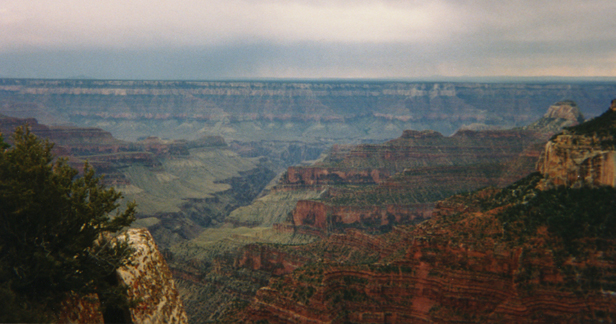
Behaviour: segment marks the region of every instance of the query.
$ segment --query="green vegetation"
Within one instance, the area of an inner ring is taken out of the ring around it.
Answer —
[[[82,177],[62,159],[54,160],[51,151],[53,145],[46,141],[41,141],[25,127],[19,127],[12,138],[14,145],[9,147],[0,136],[0,256],[0,309],[11,309],[11,312],[0,312],[0,322],[29,321],[41,321],[52,315],[51,309],[64,299],[67,293],[72,292],[83,295],[97,293],[104,307],[109,306],[116,307],[127,306],[126,290],[114,284],[115,270],[126,263],[132,251],[128,243],[120,243],[112,239],[110,235],[131,224],[134,219],[135,205],[131,202],[123,212],[118,210],[112,218],[108,214],[117,209],[121,194],[112,189],[106,189],[94,174],[94,170],[86,164]]]
[[[336,291],[330,295],[328,295],[328,299],[334,304],[344,301],[345,302],[364,302],[369,300],[369,298],[364,291],[359,290],[351,288],[344,288]]]
[[[575,255],[578,251],[581,239],[588,238],[601,240],[610,239],[616,231],[616,189],[612,187],[601,187],[597,188],[585,187],[575,189],[563,187],[541,191],[535,189],[530,186],[538,180],[536,175],[531,175],[505,190],[504,194],[496,197],[502,199],[501,203],[517,199],[517,203],[501,212],[498,216],[503,225],[506,240],[516,239],[521,240],[533,235],[540,226],[547,226],[549,232],[561,239],[568,253]]]
[[[299,286],[294,290],[293,295],[293,299],[298,301],[303,304],[307,304],[309,303],[309,299],[313,296],[316,291],[315,287],[309,286]]]
[[[510,204],[524,204],[533,199],[539,190],[536,187],[539,181],[544,178],[540,172],[535,172],[522,179],[512,184],[493,196],[491,196],[487,199],[482,199],[478,201],[483,211],[486,211],[498,207]]]
[[[616,136],[616,111],[608,110],[598,117],[595,118],[581,124],[571,127],[565,129],[570,133],[576,135],[596,135],[601,137],[605,136],[609,136],[613,137]]]
[[[564,134],[590,136],[588,137],[599,138],[597,143],[593,138],[593,144],[598,144],[603,149],[611,149],[616,148],[616,112],[610,109],[599,116],[583,123],[575,126],[565,128]],[[560,134],[552,136],[553,139]]]
[[[540,173],[536,172],[520,180],[493,196],[488,197],[479,203],[482,209],[486,211],[503,206],[507,206],[498,215],[504,230],[504,239],[508,241],[515,240],[521,242],[536,234],[537,229],[542,226],[546,226],[549,232],[562,240],[568,253],[576,254],[581,239],[597,239],[597,245],[603,240],[610,239],[616,229],[616,189],[608,186],[600,187],[588,187],[576,188],[560,187],[543,191],[536,188],[537,184],[543,177]]]

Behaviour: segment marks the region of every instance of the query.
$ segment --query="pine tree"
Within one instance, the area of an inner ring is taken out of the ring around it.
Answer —
[[[86,163],[83,174],[69,166],[64,158],[54,159],[51,150],[53,145],[46,140],[41,141],[25,126],[17,128],[13,136],[13,146],[6,145],[0,134],[0,289],[14,293],[19,300],[49,308],[59,301],[69,292],[81,294],[97,293],[103,302],[118,298],[118,289],[112,285],[109,278],[115,275],[115,270],[125,264],[132,251],[128,244],[115,241],[111,237],[134,220],[135,204],[130,202],[124,211],[118,210],[121,194],[112,188],[106,188],[90,166]]]

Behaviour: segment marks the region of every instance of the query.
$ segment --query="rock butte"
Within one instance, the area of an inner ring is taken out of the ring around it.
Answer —
[[[289,167],[275,190],[287,190],[311,188],[316,189],[329,188],[326,195],[315,201],[300,201],[292,213],[292,224],[302,233],[323,233],[354,225],[375,228],[404,223],[415,223],[430,217],[435,202],[454,194],[489,186],[504,186],[518,180],[533,171],[543,143],[551,136],[553,130],[579,123],[583,118],[575,102],[563,101],[551,105],[544,117],[528,127],[509,130],[486,130],[482,131],[460,130],[448,138],[433,130],[423,131],[405,130],[400,138],[380,144],[364,144],[351,147],[334,147],[328,159],[310,166]],[[548,125],[547,129],[540,126]]]

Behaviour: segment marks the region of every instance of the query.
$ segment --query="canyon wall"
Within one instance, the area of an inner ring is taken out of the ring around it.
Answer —
[[[564,98],[575,100],[591,117],[603,111],[602,104],[611,98],[616,86],[608,83],[555,83],[551,84],[529,83],[500,84],[496,83],[375,82],[248,82],[141,81],[69,80],[36,80],[0,79],[0,113],[16,117],[34,117],[47,124],[71,123],[83,127],[99,127],[111,132],[118,138],[132,141],[149,136],[192,139],[205,135],[221,135],[230,141],[283,140],[346,142],[362,140],[395,138],[405,129],[432,129],[444,134],[451,134],[464,125],[479,124],[491,126],[509,127],[525,125],[539,118],[550,104]]]
[[[407,130],[400,138],[381,144],[364,144],[355,146],[342,155],[337,149],[333,158],[309,166],[290,167],[276,187],[277,190],[296,190],[300,188],[326,189],[317,201],[299,201],[292,214],[293,224],[306,233],[311,230],[334,233],[350,226],[367,230],[372,232],[389,229],[392,225],[416,222],[430,217],[433,203],[454,194],[489,186],[506,185],[523,177],[534,170],[538,150],[537,145],[546,140],[550,134],[525,130],[481,131],[459,131],[448,138],[434,131],[415,131]]]
[[[354,225],[364,227],[367,229],[378,230],[384,227],[390,228],[395,224],[399,224],[423,221],[431,216],[433,204],[425,204],[403,205],[383,205],[365,206],[343,205],[328,205],[319,201],[300,200],[297,204],[292,214],[293,224],[297,227],[307,226],[325,232],[336,232],[350,225]],[[297,229],[301,232],[302,229]]]
[[[330,236],[324,244],[313,243],[310,251],[324,251],[309,262],[282,277],[271,279],[269,286],[259,290],[254,301],[240,314],[228,317],[230,322],[255,323],[265,319],[270,323],[409,323],[413,322],[438,323],[477,322],[486,323],[514,323],[525,322],[542,323],[610,320],[616,310],[613,290],[616,286],[611,276],[616,268],[613,263],[614,248],[604,247],[599,251],[585,250],[583,256],[560,259],[556,239],[544,228],[539,228],[536,233],[512,245],[502,238],[503,225],[497,216],[497,211],[482,211],[480,200],[492,198],[501,191],[494,189],[457,197],[438,203],[430,220],[414,227],[398,227],[391,233],[379,236],[352,232]],[[367,259],[349,260],[348,255],[365,254]],[[601,282],[602,290],[589,282]]]
[[[595,145],[601,141],[597,138],[574,135],[560,135],[555,138],[546,144],[543,154],[538,164],[538,171],[545,174],[550,185],[557,186],[569,186],[584,185],[588,184],[597,186],[601,185],[616,186],[616,151],[609,149],[602,149],[599,145]]]
[[[522,130],[482,131],[459,131],[448,137],[433,131],[418,131],[406,130],[399,138],[380,144],[364,144],[355,146],[344,154],[335,153],[336,158],[309,166],[299,167],[289,167],[281,183],[284,186],[317,186],[343,184],[380,184],[395,174],[405,171],[442,167],[461,167],[479,164],[502,163],[516,158],[532,144],[547,140],[546,134]],[[433,176],[435,172],[426,172]]]
[[[314,201],[299,201],[292,215],[293,223],[302,231],[338,232],[350,226],[370,231],[387,230],[396,224],[416,222],[430,216],[433,204],[452,195],[491,186],[506,186],[522,178],[533,171],[543,143],[556,131],[560,131],[563,127],[576,125],[584,119],[574,101],[560,101],[550,106],[546,114],[528,127],[505,130],[460,130],[448,137],[431,130],[425,131],[405,130],[400,137],[381,144],[362,144],[354,146],[333,147],[329,156],[309,166],[289,167],[276,188],[290,190],[301,188],[326,189],[319,199]]]
[[[302,255],[311,257],[303,265],[271,279],[269,285],[259,290],[254,300],[241,312],[227,317],[229,322],[256,323],[263,321],[271,323],[497,323],[612,322],[616,313],[615,249],[613,233],[616,228],[615,196],[613,165],[616,106],[598,118],[567,129],[549,141],[538,165],[540,173],[533,173],[503,189],[489,188],[453,196],[436,203],[430,219],[417,225],[397,225],[387,234],[375,235],[350,229],[302,247],[278,247],[287,255]],[[293,214],[294,221],[303,221],[315,228],[323,228],[336,211],[318,201],[299,201],[297,210],[307,210]],[[272,256],[271,248],[260,248],[261,259],[268,260],[268,267],[282,269]],[[535,145],[525,151],[525,160],[538,155]],[[244,258],[249,258],[251,252],[247,250]]]

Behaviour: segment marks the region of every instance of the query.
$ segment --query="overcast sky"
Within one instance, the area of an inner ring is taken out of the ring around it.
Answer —
[[[506,1],[484,0],[315,0],[0,0],[0,77],[57,78],[86,77],[108,79],[235,79],[258,78],[375,78],[416,79],[436,77],[481,76],[555,76],[578,77],[599,76],[616,77],[616,0],[531,0]]]

